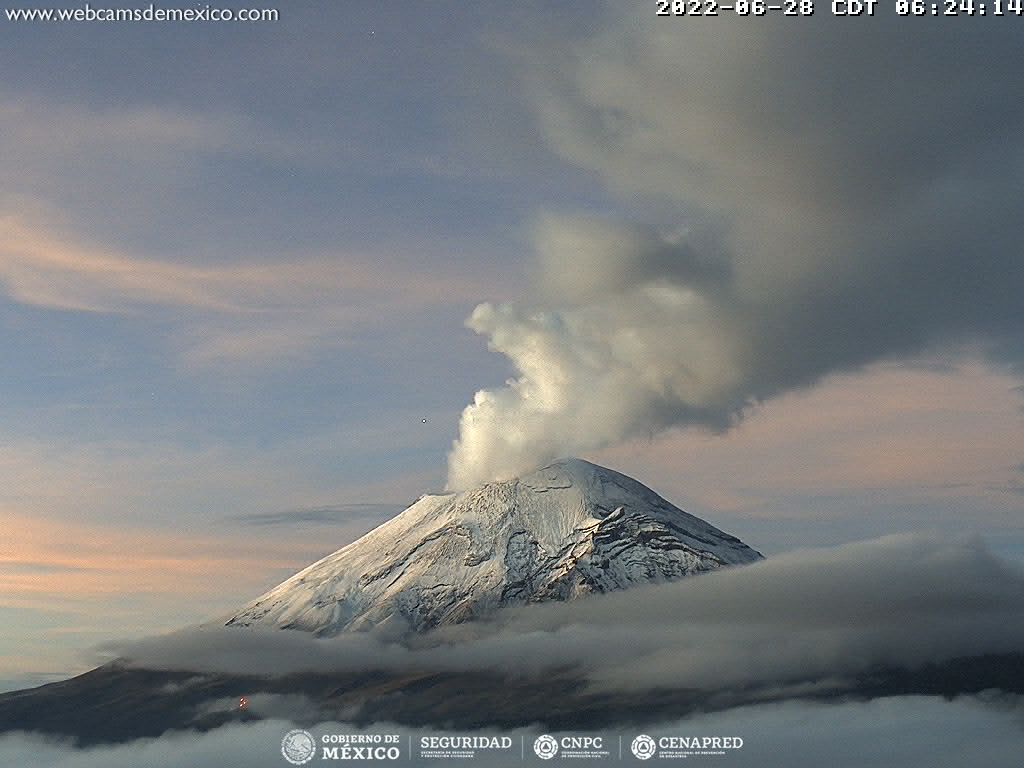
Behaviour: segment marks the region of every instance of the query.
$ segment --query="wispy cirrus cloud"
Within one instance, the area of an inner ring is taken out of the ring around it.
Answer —
[[[19,304],[49,309],[157,318],[177,359],[187,368],[277,364],[353,343],[368,329],[386,328],[453,303],[459,316],[482,296],[494,296],[495,288],[454,269],[419,268],[422,239],[398,233],[399,246],[334,247],[331,240],[310,236],[301,242],[281,230],[314,230],[325,214],[320,207],[280,210],[296,203],[298,181],[317,174],[349,174],[367,163],[343,132],[300,138],[273,125],[273,121],[228,107],[205,110],[152,99],[115,106],[0,90],[0,152],[8,172],[0,183],[0,292]],[[261,214],[236,201],[248,195]]]
[[[370,502],[364,502],[287,510],[276,512],[258,513],[235,516],[232,520],[251,526],[295,526],[302,525],[335,524],[342,522],[362,521],[376,523],[381,523],[402,511],[403,505]]]
[[[412,308],[445,300],[469,300],[485,290],[481,285],[455,281],[446,276],[392,272],[373,255],[334,254],[311,258],[200,266],[186,260],[172,261],[149,259],[56,234],[39,222],[29,223],[16,216],[0,217],[0,275],[10,296],[20,302],[48,308],[105,312],[130,312],[148,306],[160,305],[228,313],[270,313],[323,304],[352,305],[403,302]]]
[[[364,254],[328,253],[242,262],[200,264],[195,257],[173,260],[148,258],[57,232],[45,222],[11,214],[0,218],[0,284],[12,301],[55,310],[137,315],[158,312],[179,321],[179,346],[186,361],[202,364],[224,360],[268,360],[301,353],[322,344],[338,344],[358,328],[383,325],[447,303],[469,304],[486,291],[483,285],[461,276],[391,269],[386,258]]]
[[[24,151],[38,151],[53,154],[68,151],[76,151],[98,146],[124,146],[126,142],[151,146],[173,146],[177,148],[208,148],[226,145],[245,123],[242,119],[183,112],[155,106],[127,108],[88,108],[78,105],[45,102],[38,99],[0,98],[0,119],[5,123],[4,142],[16,143]]]
[[[0,119],[6,128],[0,139],[0,149],[11,156],[18,169],[28,174],[8,177],[3,186],[7,193],[32,181],[57,180],[54,171],[68,165],[83,171],[99,162],[117,178],[125,162],[141,166],[142,170],[181,168],[211,153],[255,158],[310,167],[350,160],[352,155],[343,139],[333,135],[329,141],[300,141],[240,111],[189,109],[148,100],[133,105],[101,106],[85,102],[45,99],[34,93],[0,92]],[[163,180],[150,178],[156,187]]]

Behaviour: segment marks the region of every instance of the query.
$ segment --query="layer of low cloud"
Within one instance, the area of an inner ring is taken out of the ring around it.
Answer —
[[[416,639],[363,633],[321,640],[302,632],[250,630],[215,626],[187,630],[118,648],[136,666],[193,671],[197,677],[173,685],[201,684],[206,673],[249,675],[368,670],[465,672],[480,671],[528,677],[572,670],[599,692],[628,694],[675,686],[712,692],[739,687],[778,697],[808,695],[880,665],[912,668],[961,656],[1020,651],[1024,646],[1024,571],[995,558],[976,540],[917,535],[892,537],[834,548],[791,553],[755,565],[568,603],[532,606],[509,612],[492,622],[468,624]],[[1017,698],[991,692],[947,702],[936,698],[910,697],[825,705],[794,702],[746,707],[644,726],[653,735],[739,735],[745,747],[727,759],[731,766],[818,766],[826,759],[836,766],[960,766],[967,757],[996,766],[1015,754],[1023,726]],[[80,749],[58,739],[14,733],[0,735],[0,762],[71,768],[129,765],[214,766],[245,760],[250,765],[277,765],[281,735],[297,724],[315,733],[395,733],[405,739],[445,731],[324,721],[317,703],[298,694],[254,693],[248,707],[261,722],[228,725],[204,734],[177,732],[120,745]],[[199,708],[205,714],[227,713],[238,707],[235,699],[211,699]],[[538,729],[507,731],[529,746]],[[491,755],[475,761],[484,764],[504,758]]]
[[[790,553],[755,565],[563,604],[538,605],[507,612],[492,622],[461,625],[421,637],[405,638],[362,633],[321,640],[300,632],[245,630],[212,626],[187,630],[117,649],[119,654],[142,667],[242,674],[260,670],[275,674],[315,670],[403,670],[492,671],[519,676],[573,669],[597,689],[639,691],[667,686],[712,691],[751,686],[768,687],[843,678],[882,666],[910,668],[963,656],[1024,650],[1024,571],[993,556],[979,541],[908,534],[834,548]]]
[[[750,707],[660,725],[648,731],[653,736],[740,736],[744,747],[724,757],[705,758],[721,765],[763,768],[817,768],[824,764],[841,768],[909,768],[926,764],[934,768],[962,768],[963,764],[1010,765],[1017,761],[1023,726],[1017,702],[969,697],[950,702],[934,698],[900,697],[880,701],[822,705],[798,703]],[[121,745],[77,748],[66,742],[37,735],[17,733],[0,735],[0,761],[9,765],[31,765],[40,768],[111,768],[145,766],[155,768],[215,768],[242,763],[253,768],[280,768],[280,739],[297,724],[287,714],[253,723],[228,725],[206,733],[172,732],[156,739],[144,739]],[[319,738],[329,734],[398,735],[405,764],[437,765],[437,759],[405,761],[410,741],[426,735],[507,735],[513,737],[513,752],[518,752],[521,738],[530,762],[541,764],[528,753],[540,730],[446,732],[410,729],[385,723],[366,725],[338,722],[304,721],[301,704],[290,704],[299,709],[297,720]],[[616,756],[620,734],[624,740],[626,760],[630,760],[627,744],[639,731],[597,732]],[[508,765],[508,755],[481,752],[472,764],[488,766]],[[270,706],[289,708],[288,704],[279,700]]]
[[[467,324],[516,365],[517,375],[505,388],[480,391],[461,417],[460,433],[449,458],[449,485],[455,489],[513,475],[562,455],[576,454],[684,424],[726,429],[757,401],[814,383],[829,373],[970,342],[996,359],[1019,366],[1024,282],[1019,205],[1024,156],[1024,86],[1005,67],[1022,57],[1013,31],[985,24],[966,30],[926,22],[910,37],[886,21],[864,18],[854,25],[821,14],[794,26],[778,17],[751,28],[740,19],[709,19],[707,24],[675,24],[630,10],[612,10],[602,32],[532,53],[531,84],[538,122],[551,149],[629,199],[642,224],[548,211],[536,225],[536,290],[523,303],[477,306]]]

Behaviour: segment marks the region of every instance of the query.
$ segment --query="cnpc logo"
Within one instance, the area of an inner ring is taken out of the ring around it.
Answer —
[[[538,757],[545,760],[553,759],[560,751],[572,753],[568,756],[579,756],[578,753],[603,749],[603,738],[598,736],[564,736],[558,739],[548,734],[543,734],[534,741],[534,750]]]

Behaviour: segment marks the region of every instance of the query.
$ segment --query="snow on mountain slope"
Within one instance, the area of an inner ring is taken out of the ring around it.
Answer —
[[[634,479],[582,460],[566,459],[511,481],[494,482],[458,494],[426,495],[396,517],[352,543],[303,570],[248,605],[227,621],[228,626],[269,626],[299,629],[326,635],[394,623],[420,630],[486,615],[503,605],[573,598],[593,592],[605,592],[644,583],[675,578],[763,559],[758,552],[699,518],[683,512]]]

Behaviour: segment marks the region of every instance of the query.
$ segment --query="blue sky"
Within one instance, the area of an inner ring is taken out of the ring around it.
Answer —
[[[661,55],[658,40],[645,40],[649,9],[611,10],[601,3],[437,3],[392,5],[287,3],[275,24],[0,24],[0,510],[12,538],[0,553],[0,680],[10,687],[85,668],[96,657],[78,653],[107,641],[171,628],[225,612],[445,482],[445,458],[458,429],[459,414],[480,387],[500,387],[516,367],[463,324],[477,302],[535,300],[538,218],[551,214],[633,221],[662,230],[701,206],[691,200],[698,188],[720,216],[757,208],[727,185],[734,166],[716,159],[705,190],[695,181],[684,196],[673,185],[694,158],[659,143],[658,132],[684,118],[660,110],[656,78],[630,89],[618,61]],[[1020,312],[983,287],[950,310],[964,322],[941,332],[849,354],[791,379],[773,371],[741,426],[720,436],[674,423],[585,451],[589,457],[636,476],[673,501],[737,533],[768,553],[916,528],[980,532],[1011,554],[1024,549],[1024,429],[1018,358],[990,350],[1018,337]],[[735,86],[750,74],[739,64],[702,90],[680,92],[680,113],[701,115],[735,151],[752,192],[776,166],[750,166],[759,119],[776,130],[785,120]],[[650,130],[650,143],[625,147],[589,133],[586,116],[595,104]],[[948,163],[897,154],[907,178],[945,168],[988,168],[989,155],[956,155],[936,129],[932,146]],[[988,189],[1020,195],[1015,159],[1000,174],[935,174],[986,201]],[[1016,286],[1020,271],[994,258],[976,261],[999,285]],[[992,135],[1018,136],[1019,118],[999,114],[977,123]],[[1015,95],[1009,66],[982,89],[998,103]],[[833,159],[810,150],[783,166],[799,176],[801,162],[831,171]],[[770,65],[788,38],[773,27],[757,47]],[[776,82],[769,95],[802,115],[801,93]],[[821,94],[806,110],[807,126],[827,123]],[[1015,260],[1010,231],[997,230],[1000,258]],[[964,39],[969,50],[983,50],[988,41],[971,31]],[[907,293],[909,307],[936,301],[935,294]],[[734,222],[736,244],[773,228],[747,231]],[[880,87],[879,105],[895,101],[901,90]],[[841,147],[856,159],[871,154],[851,141]],[[851,173],[845,195],[870,182]],[[798,251],[803,241],[784,230],[780,239]],[[992,54],[1015,40],[1000,30]],[[855,40],[836,60],[857,60]],[[952,256],[930,271],[956,272]],[[876,204],[852,207],[876,221]],[[702,52],[700,41],[686,39],[678,48]],[[898,222],[916,226],[916,208]],[[941,91],[939,74],[923,90]]]
[[[68,534],[60,554],[89,558],[80,535],[103,543],[122,530],[130,541],[186,532],[197,541],[235,540],[230,580],[218,565],[206,591],[228,595],[209,603],[121,575],[112,561],[98,567],[113,580],[74,591],[70,606],[41,576],[67,567],[31,546],[8,553],[2,678],[64,671],[81,666],[74,651],[102,640],[111,621],[127,634],[201,620],[369,527],[365,520],[310,534],[303,526],[251,531],[233,518],[368,501],[392,510],[443,484],[444,462],[460,410],[480,385],[501,383],[510,368],[461,325],[477,300],[509,297],[523,281],[523,221],[547,199],[606,206],[607,198],[578,175],[553,167],[514,103],[501,98],[512,72],[484,31],[501,32],[485,7],[438,3],[427,11],[365,3],[289,4],[278,23],[262,25],[4,25],[0,30],[4,240],[0,340],[6,362],[0,380],[0,414],[4,435],[4,511],[16,526],[45,524]],[[250,538],[282,538],[294,539],[287,562],[275,566]],[[124,627],[126,602],[145,618]]]

